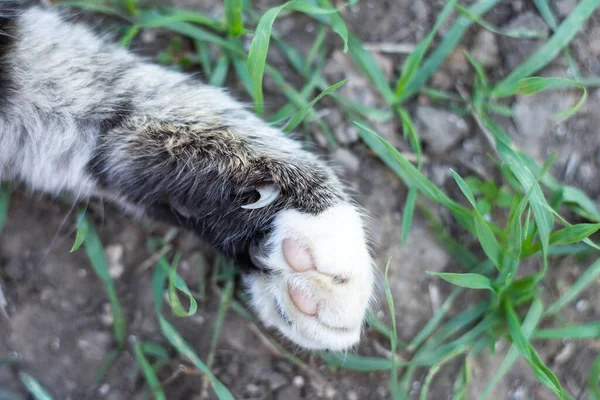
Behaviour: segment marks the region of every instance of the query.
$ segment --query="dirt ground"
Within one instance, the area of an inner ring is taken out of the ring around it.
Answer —
[[[0,313],[0,360],[19,356],[20,364],[0,364],[0,387],[26,394],[16,375],[20,369],[36,377],[55,399],[150,399],[130,350],[121,355],[103,383],[97,385],[95,377],[106,355],[115,347],[106,295],[82,250],[71,254],[75,217],[70,203],[20,191],[13,195],[7,224],[0,236],[1,285],[8,303],[7,318]],[[318,131],[310,132],[318,150],[334,161],[356,193],[356,200],[369,211],[378,266],[382,267],[391,256],[390,283],[394,297],[400,339],[409,340],[419,331],[451,289],[424,271],[457,270],[457,264],[436,240],[418,213],[407,244],[399,245],[405,188],[363,145],[351,125],[327,100],[320,104],[341,146],[332,152]],[[329,371],[318,358],[299,352],[308,365],[303,369],[280,357],[248,322],[230,311],[226,319],[217,351],[213,372],[239,399],[270,399],[289,400],[309,398],[354,399],[385,399],[389,397],[389,374]],[[588,103],[577,116],[558,124],[550,116],[573,105],[579,93],[561,92],[516,99],[511,103],[515,116],[499,119],[521,148],[541,161],[556,151],[555,177],[583,189],[596,201],[600,193],[600,180],[596,178],[600,168],[600,91],[591,90]],[[167,229],[163,226],[135,221],[107,205],[95,207],[101,240],[124,270],[115,282],[133,337],[167,345],[157,326],[151,291],[151,270],[139,271],[139,266],[152,255],[145,245],[148,238]],[[419,126],[427,159],[424,169],[431,180],[456,194],[448,168],[467,174],[495,177],[488,155],[491,148],[473,120],[457,116],[419,97],[409,107]],[[345,18],[351,30],[367,43],[416,43],[430,30],[444,2],[440,0],[363,0],[346,11]],[[483,62],[493,78],[503,76],[535,51],[540,42],[500,38],[473,26],[455,53],[431,81],[434,86],[452,90],[461,85],[468,87],[473,77],[462,50],[468,49]],[[585,396],[587,373],[600,348],[600,341],[536,343],[542,357],[576,398]],[[374,89],[351,68],[336,39],[331,34],[326,71],[332,82],[341,76],[352,79],[341,93],[373,106],[381,103]],[[215,292],[210,292],[194,318],[176,320],[176,326],[202,358],[207,354],[218,302]],[[537,382],[526,365],[520,361],[494,391],[492,399],[553,399],[553,395]],[[530,1],[515,0],[496,6],[486,19],[497,26],[550,32]],[[571,47],[584,76],[600,75],[600,14],[593,15]],[[210,265],[215,255],[190,234],[180,231],[173,245],[184,254],[180,270],[191,288],[198,287],[200,262]],[[550,299],[565,290],[583,271],[587,262],[570,259],[552,259],[552,271],[545,285]],[[275,28],[300,50],[309,48],[316,27],[305,17],[294,15],[278,20]],[[596,282],[563,315],[568,322],[600,321],[600,282]],[[475,397],[495,373],[508,346],[500,342],[496,356],[476,359],[470,393]],[[202,377],[180,373],[165,387],[169,399],[200,399]],[[436,378],[429,398],[447,399],[457,373],[457,364],[449,364]],[[387,341],[369,329],[356,353],[381,357],[389,356]],[[409,152],[397,121],[377,126],[380,133],[399,148]],[[219,15],[223,10],[220,1],[175,0],[171,3]],[[151,54],[163,45],[162,32],[146,31],[140,35],[140,51]],[[381,65],[393,76],[398,76],[405,54],[376,53]],[[541,73],[548,76],[569,76],[566,61],[561,57]],[[577,0],[550,0],[557,17],[564,18],[576,4]],[[277,104],[278,93],[266,79],[267,103]],[[416,374],[411,396],[417,399],[424,376]],[[175,353],[163,379],[178,368]],[[265,0],[256,2],[261,10],[278,2]],[[389,322],[386,312],[379,311],[378,316]],[[282,342],[293,353],[297,349]],[[280,61],[281,71],[290,74]]]

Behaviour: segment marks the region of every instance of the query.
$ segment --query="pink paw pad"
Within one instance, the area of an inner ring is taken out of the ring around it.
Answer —
[[[305,272],[315,268],[309,249],[296,240],[292,239],[284,239],[282,245],[284,258],[289,266],[296,272]],[[296,308],[305,314],[310,315],[316,315],[318,310],[318,306],[317,302],[311,295],[307,288],[300,288],[288,286],[289,295]]]

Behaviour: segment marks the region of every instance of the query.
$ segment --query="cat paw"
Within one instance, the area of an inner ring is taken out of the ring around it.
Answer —
[[[277,328],[286,338],[307,349],[345,350],[359,341],[365,315],[372,298],[374,279],[373,263],[368,248],[361,216],[355,207],[348,204],[338,204],[317,215],[303,213],[293,209],[280,211],[274,219],[272,231],[263,244],[261,251],[254,255],[254,261],[266,272],[247,276],[246,283],[251,296],[251,304],[264,324]]]

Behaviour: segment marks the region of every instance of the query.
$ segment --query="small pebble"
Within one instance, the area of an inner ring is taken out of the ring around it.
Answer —
[[[114,317],[109,303],[104,303],[102,307],[102,312],[100,316],[100,320],[103,325],[108,326],[112,326],[114,322]]]
[[[305,378],[299,375],[293,378],[292,382],[294,386],[299,387],[299,388],[304,387],[305,383]]]
[[[101,396],[105,396],[110,390],[110,385],[106,383],[104,383],[99,387],[98,391]]]
[[[579,312],[586,312],[589,308],[589,302],[585,299],[581,299],[576,302],[576,310]]]
[[[359,399],[358,395],[354,390],[353,392],[352,390],[347,393],[347,400],[357,400]]]

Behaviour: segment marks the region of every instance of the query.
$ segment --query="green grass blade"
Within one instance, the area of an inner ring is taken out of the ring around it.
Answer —
[[[316,354],[325,361],[329,367],[340,367],[345,370],[349,370],[361,372],[366,372],[389,371],[392,367],[392,362],[390,359],[384,358],[364,357],[349,353],[342,356],[327,352],[316,352]]]
[[[440,361],[431,367],[425,379],[420,395],[420,400],[427,400],[427,395],[429,391],[429,388],[435,376],[439,371],[443,365],[459,356],[468,351],[468,346],[467,345],[463,346],[460,346],[454,349]]]
[[[487,289],[492,291],[496,291],[495,290],[490,279],[484,275],[472,273],[443,273],[433,272],[427,271],[428,274],[436,276],[448,282],[460,287],[474,289]]]
[[[244,32],[243,19],[243,4],[242,0],[225,0],[225,9],[226,19],[229,31],[230,34],[235,37],[240,35]]]
[[[136,25],[131,25],[133,26],[130,26],[122,37],[120,41],[120,46],[126,48],[130,45],[132,41],[137,35],[139,33],[141,29],[140,27]]]
[[[235,400],[230,391],[215,377],[207,366],[202,362],[189,345],[166,319],[162,315],[162,296],[164,287],[168,272],[162,267],[157,265],[153,278],[153,292],[156,310],[161,330],[167,339],[177,351],[210,379],[215,393],[220,400]]]
[[[548,4],[547,0],[533,0],[533,2],[540,13],[540,14],[547,24],[553,31],[557,29],[558,25],[556,19],[553,14],[549,4]]]
[[[529,201],[530,197],[534,189],[530,189],[518,204],[514,210],[509,216],[509,220],[507,226],[508,233],[507,237],[507,241],[502,260],[503,264],[502,270],[497,279],[497,283],[502,287],[507,287],[516,276],[523,248],[523,230],[521,224],[521,219]],[[529,208],[524,230],[527,234],[529,219]]]
[[[413,359],[429,354],[437,348],[445,341],[458,332],[469,326],[481,317],[489,309],[489,301],[484,301],[478,303],[454,317],[443,326],[436,333],[431,336],[430,340],[423,344],[415,354]],[[403,376],[401,383],[401,387],[405,389],[406,398],[408,397],[409,387],[412,382],[414,374],[416,370],[416,366],[409,366]],[[429,329],[430,323],[422,330]],[[478,326],[475,329],[475,337],[477,333]],[[411,343],[416,342],[415,338]],[[468,333],[472,336],[473,332]],[[463,291],[458,288],[455,292],[458,290]],[[485,328],[489,328],[486,324]],[[423,335],[424,339],[427,335]]]
[[[326,31],[323,25],[319,24],[318,32],[314,42],[306,56],[307,63],[302,60],[304,63],[303,67],[301,63],[299,66],[299,72],[301,69],[303,76],[309,76],[310,74],[311,66],[314,64],[310,61],[317,59],[318,54],[323,48],[325,42],[326,36]]]
[[[560,339],[596,339],[600,337],[600,322],[594,322],[583,325],[579,325],[557,328],[540,329],[533,333],[533,339],[545,339],[549,340]]]
[[[52,400],[52,398],[48,392],[41,386],[37,380],[28,374],[20,371],[19,375],[21,380],[33,397],[37,400]]]
[[[410,365],[427,366],[431,366],[439,362],[452,353],[458,348],[466,348],[476,342],[480,336],[496,326],[500,323],[500,319],[494,315],[489,315],[484,318],[472,329],[457,339],[436,348],[428,347],[418,354],[410,361]]]
[[[395,90],[395,95],[399,98],[403,98],[405,93],[406,88],[414,78],[423,59],[427,51],[437,32],[441,26],[451,14],[456,4],[456,0],[449,0],[437,18],[434,26],[422,42],[417,45],[416,47],[407,58],[403,66],[400,78],[397,83]]]
[[[406,244],[412,223],[413,218],[414,214],[414,210],[417,197],[417,191],[415,187],[411,187],[408,192],[405,203],[404,209],[402,215],[402,221],[401,242],[404,246]]]
[[[441,66],[458,45],[467,29],[472,25],[472,21],[464,17],[460,17],[456,21],[444,36],[443,40],[424,62],[406,88],[403,96],[401,100],[405,100],[417,93],[421,88]],[[477,0],[468,10],[475,15],[483,15],[499,2],[499,0]]]
[[[64,7],[68,7],[77,8],[89,11],[96,12],[119,17],[127,19],[120,11],[108,6],[103,4],[85,1],[68,1],[64,2],[60,2],[59,6]]]
[[[11,390],[0,387],[0,399],[5,400],[27,400],[22,394]]]
[[[542,184],[554,192],[562,192],[563,202],[570,206],[571,209],[585,218],[596,222],[600,222],[600,212],[596,204],[586,193],[579,189],[571,186],[563,185],[559,182],[551,175],[547,173],[543,174],[541,173],[541,169],[532,158],[523,153],[519,152],[519,157],[524,164],[537,176],[542,176],[541,180]]]
[[[473,207],[473,216],[476,233],[476,235],[485,253],[496,267],[500,268],[500,261],[502,250],[492,230],[478,210],[474,196],[467,184],[455,171],[451,170],[453,177],[461,190]]]
[[[388,104],[394,104],[396,97],[389,84],[383,72],[369,51],[365,49],[359,39],[352,35],[349,35],[349,53],[354,63],[373,83]]]
[[[390,343],[392,358],[391,363],[390,380],[392,399],[400,399],[400,393],[398,385],[398,375],[396,355],[397,343],[397,338],[396,319],[393,296],[389,284],[388,275],[391,259],[389,259],[386,265],[384,277],[385,289],[385,293],[392,324],[392,335],[390,338]]]
[[[84,246],[88,257],[96,274],[104,285],[106,291],[108,296],[114,321],[113,327],[115,339],[120,348],[124,348],[127,328],[125,317],[115,289],[114,283],[109,274],[108,265],[103,246],[93,226],[86,215],[81,219],[82,229],[86,229],[88,232],[84,242]]]
[[[462,16],[476,23],[485,29],[495,34],[509,37],[519,39],[542,39],[546,38],[546,34],[544,32],[540,32],[524,30],[500,29],[489,23],[479,16],[473,13],[467,9],[461,6],[457,5],[455,6],[457,10]]]
[[[403,133],[404,137],[408,139],[412,149],[415,153],[417,157],[417,167],[421,170],[422,162],[422,150],[418,133],[410,115],[404,108],[400,107],[395,107],[396,110],[401,119],[403,128]]]
[[[560,245],[576,243],[581,241],[587,238],[596,232],[600,229],[600,223],[594,224],[581,223],[583,224],[580,224],[569,226],[554,232],[550,236],[550,244],[555,245]]]
[[[538,380],[547,387],[561,399],[564,399],[564,392],[556,376],[544,365],[536,351],[529,343],[520,325],[521,325],[512,305],[506,301],[505,306],[506,317],[510,335],[513,342],[519,352],[529,364]]]
[[[532,75],[545,66],[556,57],[559,53],[573,38],[581,28],[585,22],[595,11],[600,4],[600,0],[581,0],[575,8],[555,31],[551,38],[542,46],[537,50],[535,54],[517,68],[507,77],[502,81],[496,85],[492,91],[492,95],[498,97],[502,97],[506,95],[517,82]]]
[[[347,28],[343,19],[338,12],[329,16],[330,20],[330,24],[333,31],[335,32],[342,38],[344,46],[343,50],[345,53],[348,52],[348,32]],[[330,3],[326,0],[317,0],[320,6],[327,7]]]
[[[468,230],[473,231],[474,229],[471,220],[471,213],[468,209],[452,200],[429,180],[389,143],[377,135],[373,130],[362,123],[354,122],[360,128],[359,134],[364,142],[399,176],[408,186],[413,186],[420,190],[426,197],[435,202],[443,205],[450,209],[453,213]]]
[[[212,66],[211,53],[210,49],[209,44],[199,40],[195,40],[194,42],[197,55],[197,60],[200,64],[204,77],[212,76]],[[245,62],[244,65],[244,70],[246,70],[245,67]]]
[[[121,354],[122,354],[123,348],[119,348],[111,351],[104,357],[102,362],[96,373],[96,377],[95,378],[97,383],[103,382],[110,369]]]
[[[197,303],[195,299],[184,280],[177,274],[177,267],[180,257],[178,254],[170,265],[164,257],[161,257],[157,263],[157,267],[161,268],[168,273],[168,294],[170,307],[174,314],[179,317],[188,317],[196,314],[197,308]],[[182,292],[188,300],[189,304],[187,312],[179,300],[178,291]]]
[[[192,23],[207,27],[220,33],[225,33],[227,29],[227,26],[219,20],[209,17],[196,11],[177,8],[165,8],[167,9],[162,9],[160,14],[155,11],[142,12],[139,17],[140,20],[144,22],[144,27],[151,28],[157,28],[170,25],[175,22],[181,22]]]
[[[143,12],[140,16],[140,26],[146,28],[164,28],[196,40],[213,43],[241,57],[245,57],[246,53],[242,47],[237,42],[227,40],[199,26],[189,23],[187,19],[177,14],[163,15],[156,12]]]
[[[72,248],[70,251],[72,253],[78,249],[84,242],[89,232],[89,224],[83,222],[85,215],[86,211],[84,209],[80,209],[78,213],[77,220],[76,238]]]
[[[470,369],[470,358],[471,357],[467,356],[464,361],[459,373],[453,386],[452,400],[468,400],[468,388],[471,376]]]
[[[482,118],[484,124],[495,137],[497,150],[505,163],[517,179],[525,192],[527,193],[531,192],[529,201],[536,225],[542,246],[542,251],[545,271],[546,265],[546,258],[550,233],[554,224],[554,219],[549,210],[550,208],[538,183],[532,172],[525,165],[524,161],[519,157],[518,153],[511,148],[510,141],[507,134],[493,121],[487,115],[483,115]]]
[[[580,110],[585,104],[588,98],[588,92],[586,87],[580,83],[569,79],[552,77],[551,78],[537,77],[530,77],[519,81],[515,85],[514,91],[509,95],[520,94],[529,96],[545,90],[570,88],[574,87],[583,90],[583,93],[579,101],[572,107],[553,115],[553,119],[558,120],[568,118]]]
[[[9,184],[1,184],[0,187],[0,233],[6,222],[8,216],[8,212],[11,193],[11,189]]]
[[[162,346],[158,344],[151,342],[141,342],[141,346],[143,353],[155,357],[157,362],[162,363],[168,361],[170,357],[166,349]]]
[[[421,345],[432,333],[438,326],[439,324],[451,309],[454,302],[464,291],[460,288],[455,288],[452,293],[448,296],[444,302],[433,316],[433,317],[429,319],[425,325],[421,330],[411,341],[408,346],[407,350],[412,351]]]
[[[348,82],[347,78],[330,86],[323,91],[317,96],[303,109],[295,113],[286,125],[284,129],[285,132],[291,132],[295,130],[302,122],[306,117],[309,110],[313,108],[316,103],[325,96],[333,92]]]
[[[224,320],[231,303],[234,291],[235,276],[233,273],[227,281],[220,297],[219,304],[214,324],[213,332],[207,360],[207,365],[210,369],[213,363]]]
[[[139,14],[138,5],[138,0],[124,0],[124,4],[123,5],[126,11],[130,14],[135,16]]]
[[[571,288],[570,288],[556,301],[547,308],[544,314],[545,316],[549,316],[555,314],[568,304],[577,298],[579,294],[595,281],[598,275],[600,275],[600,258],[584,271]]]
[[[386,324],[381,321],[371,312],[367,312],[366,317],[366,322],[369,327],[378,332],[386,337],[390,340],[393,334],[390,328]]]
[[[155,400],[167,400],[164,392],[162,389],[161,384],[152,366],[146,358],[141,343],[136,341],[134,345],[134,355],[137,362],[140,366],[146,382],[150,389]]]
[[[600,400],[600,389],[598,383],[600,376],[600,356],[598,356],[595,361],[590,370],[588,378],[588,389],[589,395],[588,400]]]
[[[255,30],[255,36],[251,44],[248,56],[247,65],[248,72],[252,78],[256,113],[262,116],[264,112],[264,101],[262,85],[271,34],[272,27],[276,17],[284,8],[309,14],[327,14],[336,13],[338,10],[325,9],[297,1],[290,1],[278,7],[270,8],[261,18]]]
[[[501,365],[497,372],[487,385],[478,400],[485,400],[490,394],[493,388],[509,371],[518,358],[519,356],[519,351],[514,343],[510,348]],[[526,340],[528,341],[541,319],[543,308],[543,304],[539,299],[535,299],[532,304],[527,314],[521,327],[521,330]]]
[[[238,57],[233,57],[232,61],[235,71],[237,79],[241,82],[244,88],[249,95],[252,96],[254,95],[252,79],[246,67],[246,61]]]
[[[487,91],[488,79],[483,64],[477,60],[473,58],[471,54],[467,50],[464,53],[467,59],[473,68],[479,81],[482,86],[483,84],[483,90]]]
[[[229,69],[229,58],[225,54],[221,54],[216,63],[212,72],[208,83],[214,86],[221,87],[224,85]]]

